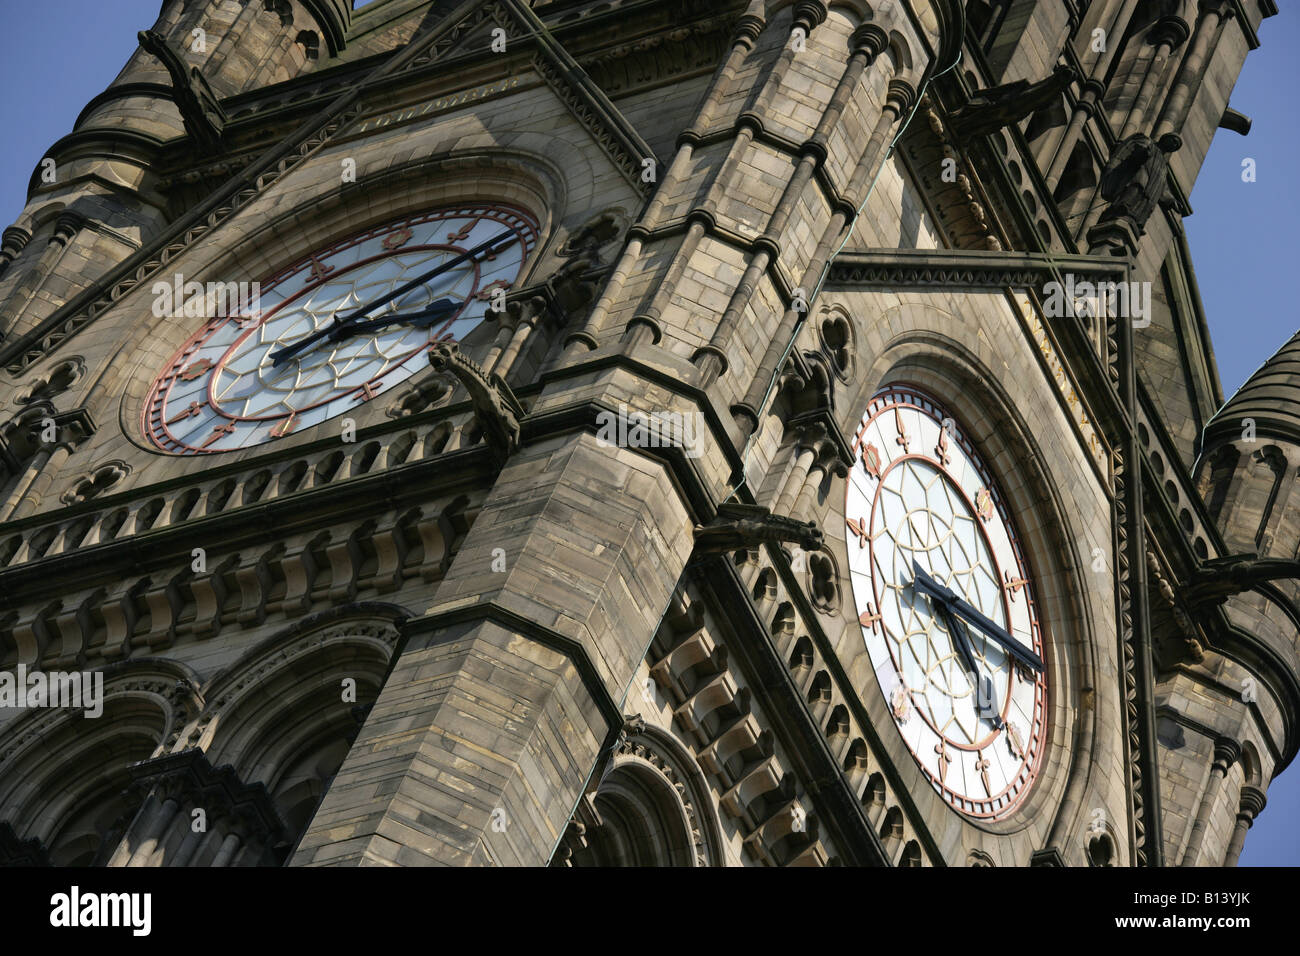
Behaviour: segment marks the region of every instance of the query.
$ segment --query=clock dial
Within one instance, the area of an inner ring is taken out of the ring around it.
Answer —
[[[442,209],[388,223],[314,252],[260,282],[259,306],[248,314],[211,315],[170,361],[153,385],[145,412],[145,432],[156,447],[176,454],[207,454],[251,446],[291,434],[352,410],[426,367],[426,352],[432,343],[459,340],[481,321],[497,290],[510,290],[537,238],[537,224],[520,210],[496,205]],[[336,323],[373,304],[345,335]],[[398,296],[392,294],[432,273]]]
[[[891,387],[872,399],[854,441],[855,462],[846,487],[846,542],[853,590],[862,631],[879,688],[912,755],[941,795],[959,812],[984,820],[1009,816],[1029,790],[1041,762],[1045,738],[1046,687],[1041,634],[1030,575],[1007,510],[988,471],[960,428],[934,400],[911,388]]]

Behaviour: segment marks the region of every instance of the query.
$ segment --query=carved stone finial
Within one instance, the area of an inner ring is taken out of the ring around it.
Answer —
[[[803,522],[789,517],[772,515],[765,506],[725,503],[718,507],[717,517],[707,525],[697,526],[694,533],[696,553],[714,554],[754,548],[766,542],[777,543],[794,543],[809,552],[821,550],[825,538],[815,522]]]
[[[521,428],[520,423],[526,412],[506,383],[496,373],[488,374],[479,366],[460,352],[454,343],[442,343],[430,349],[429,360],[433,369],[453,375],[466,390],[473,405],[475,415],[487,444],[499,462],[504,462],[519,446]]]

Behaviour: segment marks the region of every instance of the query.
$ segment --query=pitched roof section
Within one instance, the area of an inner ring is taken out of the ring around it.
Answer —
[[[1205,445],[1210,445],[1215,437],[1241,436],[1243,419],[1254,419],[1257,434],[1290,439],[1300,444],[1300,332],[1297,332],[1259,368],[1217,413],[1207,426]]]

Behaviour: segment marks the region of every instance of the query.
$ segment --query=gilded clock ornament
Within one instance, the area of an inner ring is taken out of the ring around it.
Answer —
[[[537,226],[531,215],[510,206],[487,204],[442,208],[382,224],[305,254],[259,283],[260,302],[254,314],[209,315],[154,380],[144,411],[144,432],[155,448],[178,455],[208,454],[252,446],[294,434],[355,409],[428,366],[424,355],[435,344],[459,341],[483,320],[496,295],[511,289],[537,240]]]
[[[937,401],[909,386],[892,386],[872,398],[854,441],[855,465],[846,484],[845,538],[859,623],[875,675],[876,688],[865,692],[881,693],[910,752],[933,786],[954,809],[973,818],[996,821],[1012,815],[1029,791],[1042,762],[1046,736],[1047,681],[1042,630],[1033,593],[1033,580],[1010,514],[977,450]]]

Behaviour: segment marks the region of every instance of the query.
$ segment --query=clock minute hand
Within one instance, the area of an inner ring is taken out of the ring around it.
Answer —
[[[337,332],[339,328],[366,316],[370,311],[407,293],[465,261],[474,258],[486,251],[498,252],[519,237],[512,231],[507,230],[422,274],[384,295],[358,308],[342,318],[334,317],[331,323],[294,343],[271,353],[274,368],[322,339]]]

